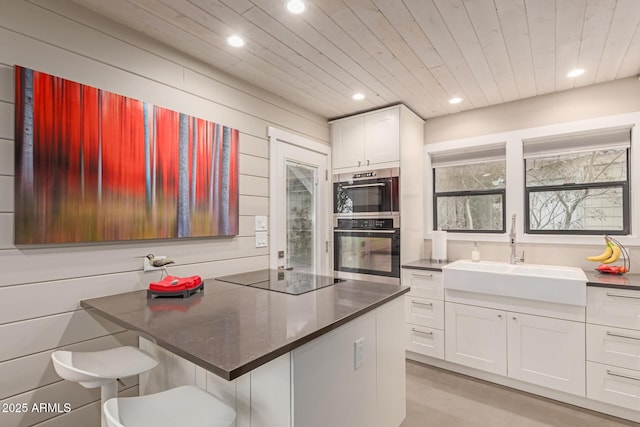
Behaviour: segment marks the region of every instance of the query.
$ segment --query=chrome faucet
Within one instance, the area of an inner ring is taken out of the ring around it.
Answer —
[[[510,237],[510,249],[511,247],[510,261],[508,261],[512,264],[516,264],[518,262],[524,262],[524,250],[521,257],[516,256],[516,214],[512,215],[511,229],[509,237]]]

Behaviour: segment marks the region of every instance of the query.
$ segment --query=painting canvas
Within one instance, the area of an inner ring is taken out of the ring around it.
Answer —
[[[238,160],[239,132],[235,129],[120,95],[22,67],[15,66],[15,244],[28,244],[113,241],[144,239],[238,235]]]

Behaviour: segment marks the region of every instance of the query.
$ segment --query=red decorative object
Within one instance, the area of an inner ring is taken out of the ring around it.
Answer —
[[[151,298],[153,296],[174,296],[187,297],[200,290],[203,289],[203,283],[201,277],[197,275],[183,278],[169,275],[157,282],[150,283],[147,293],[147,298]]]

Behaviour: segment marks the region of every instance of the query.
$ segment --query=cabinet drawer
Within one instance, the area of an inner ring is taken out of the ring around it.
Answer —
[[[591,323],[603,325],[615,326],[623,328],[640,330],[640,291],[609,288],[588,287],[587,292],[587,309],[586,313],[587,323]]]
[[[587,362],[587,398],[596,400],[631,409],[636,411],[640,406],[640,371],[636,371],[592,362]]]
[[[402,273],[402,286],[411,286],[410,294],[419,297],[443,300],[444,298],[444,291],[442,281],[442,272],[434,271],[403,268]]]
[[[444,301],[435,300],[417,297],[409,295],[405,295],[405,322],[417,325],[440,329],[444,329]]]
[[[440,359],[444,359],[444,332],[441,330],[423,327],[409,324],[405,324],[406,344],[406,350],[432,357]]]
[[[640,370],[640,331],[630,330],[605,326],[587,324],[587,360],[630,369]]]

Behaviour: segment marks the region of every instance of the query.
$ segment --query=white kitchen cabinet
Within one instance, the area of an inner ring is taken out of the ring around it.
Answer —
[[[292,405],[293,427],[351,426],[356,427],[398,427],[406,416],[405,381],[405,359],[402,351],[403,301],[398,298],[376,309],[373,313],[364,315],[292,351],[291,356],[291,367],[293,394]],[[356,343],[361,343],[362,359],[358,362]]]
[[[640,370],[640,331],[606,326],[587,324],[587,360],[630,369]]]
[[[508,376],[512,378],[578,395],[585,396],[585,323],[517,313],[507,312],[507,348]]]
[[[442,272],[420,268],[402,267],[401,284],[405,286],[411,286],[411,291],[404,296],[405,304],[405,347],[407,351],[407,358],[417,360],[414,353],[439,359],[444,359],[444,327],[445,321],[444,310],[444,291],[442,281]]]
[[[331,123],[332,153],[332,161],[333,169],[358,168],[370,168],[392,163],[400,161],[400,106],[396,106],[339,120]]]
[[[506,313],[503,311],[467,305],[445,302],[445,360],[501,375],[507,375],[507,353],[506,340],[507,332]]]
[[[585,327],[584,323],[506,311],[455,303],[445,302],[445,360],[478,369],[581,396],[585,396]]]
[[[332,175],[355,173],[388,168],[399,168],[400,180],[399,186],[400,198],[400,222],[401,248],[400,255],[402,263],[413,261],[424,257],[424,120],[403,105],[397,105],[373,111],[330,121],[332,161]]]
[[[410,294],[419,297],[432,299],[443,300],[444,296],[444,290],[442,282],[442,272],[436,271],[406,268],[402,268],[401,284],[404,286],[410,286],[411,288]]]
[[[632,329],[640,329],[640,292],[636,290],[631,290],[611,288],[589,287],[587,291],[587,323],[614,326]]]
[[[365,131],[364,164],[367,166],[390,162],[399,162],[400,158],[400,146],[399,107],[369,114],[364,117],[365,121]]]
[[[376,330],[375,317],[371,315],[364,315],[347,324],[338,331],[327,334],[292,352],[292,369],[296,398],[293,403],[294,426],[317,427],[331,425],[375,426],[375,411],[367,410],[375,406],[376,399]],[[355,368],[354,343],[358,340],[362,340],[363,354],[361,367]]]
[[[635,410],[640,409],[640,372],[593,362],[587,362],[587,396],[588,398]]]
[[[415,325],[440,329],[444,329],[444,302],[440,300],[435,300],[408,295],[404,297],[405,299],[405,322]]]
[[[405,323],[405,336],[406,350],[427,356],[439,359],[444,359],[444,331],[440,329],[431,328]]]
[[[237,410],[237,417],[233,427],[313,427],[338,426],[361,427],[399,427],[406,415],[406,361],[403,349],[403,318],[404,304],[402,298],[396,298],[305,344],[233,380],[228,381],[181,357],[145,339],[140,338],[140,347],[159,361],[159,366],[140,376],[140,389],[143,395],[186,384],[197,385]]]
[[[361,116],[345,120],[332,124],[331,128],[332,138],[332,165],[334,169],[339,169],[351,167],[358,167],[364,164],[365,138],[365,118]]]
[[[587,398],[634,410],[640,410],[640,294],[639,290],[610,288],[589,287],[587,294]]]

